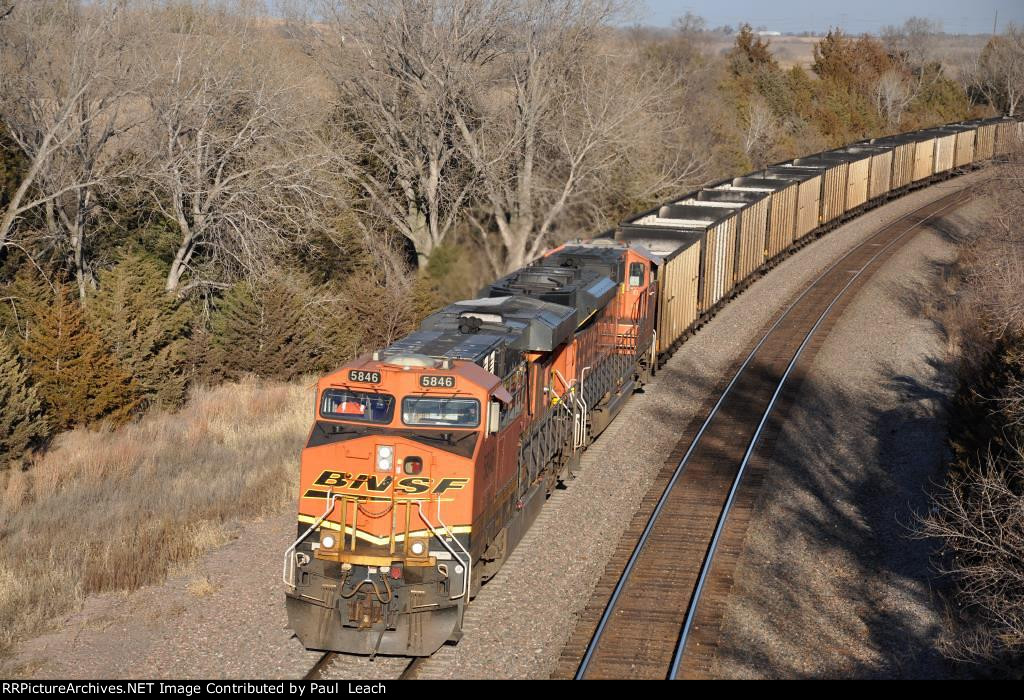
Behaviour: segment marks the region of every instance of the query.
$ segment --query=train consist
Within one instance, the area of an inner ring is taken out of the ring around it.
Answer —
[[[1024,141],[1024,122],[996,117],[872,140],[783,163],[706,187],[631,218],[599,238],[566,244],[484,289],[479,298],[456,302],[429,316],[416,331],[388,347],[360,357],[317,382],[314,424],[302,454],[297,538],[284,555],[288,624],[307,648],[365,654],[423,656],[460,637],[465,606],[502,565],[536,517],[550,491],[578,465],[581,454],[676,345],[762,271],[802,243],[883,200],[1005,155]]]

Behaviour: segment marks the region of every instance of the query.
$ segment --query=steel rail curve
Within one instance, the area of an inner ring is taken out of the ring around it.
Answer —
[[[789,315],[811,291],[850,257],[894,226],[935,205],[933,201],[899,217],[847,252],[827,268],[807,286],[773,323],[745,358],[705,419],[673,472],[649,518],[616,584],[574,676],[578,680],[584,678],[610,619],[671,493],[703,436],[729,395],[758,352]],[[966,187],[946,196],[952,201],[908,227],[872,256],[847,282],[831,301],[805,336],[788,365],[773,394],[749,443],[724,505],[718,517],[714,534],[702,564],[698,582],[688,606],[683,628],[675,648],[668,678],[672,679],[677,675],[685,646],[703,587],[711,566],[716,548],[741,479],[783,386],[805,348],[832,308],[859,277],[884,253],[923,223],[956,205],[971,188]]]
[[[686,643],[707,577],[713,564],[715,552],[745,470],[753,454],[765,426],[786,382],[812,338],[835,304],[840,300],[853,284],[880,256],[899,242],[911,231],[916,229],[924,223],[958,204],[962,190],[956,193],[954,200],[926,218],[909,227],[878,251],[856,272],[831,301],[808,332],[791,360],[777,386],[752,438],[749,443],[731,488],[725,505],[718,521],[708,554],[703,562],[697,585],[686,615],[683,628],[677,643],[669,673],[670,680],[675,678],[681,665]]]

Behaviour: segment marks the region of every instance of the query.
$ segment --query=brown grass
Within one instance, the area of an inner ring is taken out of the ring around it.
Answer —
[[[197,597],[204,597],[212,594],[221,588],[208,578],[208,576],[204,575],[195,578],[190,581],[187,586],[187,590],[193,595]]]
[[[131,589],[161,581],[173,567],[183,565],[224,541],[226,528],[232,521],[251,519],[276,512],[294,501],[298,456],[309,426],[311,393],[303,385],[243,382],[197,392],[179,413],[155,413],[136,423],[113,430],[76,430],[58,437],[53,448],[28,471],[12,475],[0,496],[0,652],[21,638],[40,632],[95,592]]]

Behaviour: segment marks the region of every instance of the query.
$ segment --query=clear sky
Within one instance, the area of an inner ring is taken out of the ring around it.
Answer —
[[[813,0],[809,2],[805,0],[640,0],[643,4],[638,13],[638,23],[656,26],[669,26],[674,18],[690,11],[704,18],[710,28],[728,24],[735,27],[744,22],[782,32],[824,31],[831,27],[839,27],[850,33],[876,32],[886,25],[900,24],[910,16],[920,16],[941,21],[946,33],[990,33],[997,10],[999,32],[1009,22],[1024,25],[1024,0]]]

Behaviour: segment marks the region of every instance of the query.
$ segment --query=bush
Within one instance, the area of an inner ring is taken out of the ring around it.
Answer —
[[[27,449],[39,443],[49,435],[48,423],[42,413],[42,404],[34,388],[28,386],[28,376],[21,364],[20,359],[6,339],[0,338],[0,470],[7,468],[11,463],[20,459]]]
[[[98,335],[89,328],[79,303],[70,295],[66,286],[59,283],[53,291],[41,286],[38,294],[24,303],[27,318],[25,335],[21,345],[21,352],[34,387],[42,401],[51,426],[59,431],[105,419],[118,423],[126,421],[138,404],[139,386],[123,369]]]
[[[290,380],[315,370],[318,357],[316,303],[317,291],[301,273],[275,271],[258,283],[240,282],[231,287],[217,303],[210,319],[209,364],[214,368],[219,368],[222,378],[237,379],[247,374],[284,380]]]
[[[957,607],[945,652],[955,658],[987,663],[997,673],[1019,676],[1024,665],[1024,239],[1015,223],[1024,211],[1024,192],[1012,186],[1014,167],[1009,168],[1008,177],[997,180],[999,194],[982,203],[986,209],[1003,213],[984,226],[974,227],[963,241],[959,260],[961,289],[957,289],[957,301],[946,320],[949,333],[959,351],[960,390],[954,398],[949,439],[954,455],[945,483],[940,486],[930,513],[922,519],[921,534],[941,539],[943,555],[938,568],[952,576]]]
[[[179,406],[184,399],[187,385],[187,337],[192,314],[189,307],[164,291],[164,271],[158,262],[143,254],[131,253],[122,256],[115,266],[99,274],[99,289],[88,301],[87,312],[92,325],[110,347],[124,370],[131,375],[138,386],[139,398],[144,404],[173,408]]]
[[[1024,342],[1018,341],[992,354],[983,385],[966,385],[960,393],[951,441],[958,455],[946,482],[934,499],[932,511],[923,521],[922,534],[942,539],[945,556],[940,569],[954,577],[959,611],[955,633],[950,639],[945,650],[954,658],[991,661],[1018,676],[1024,665],[1024,448]]]

